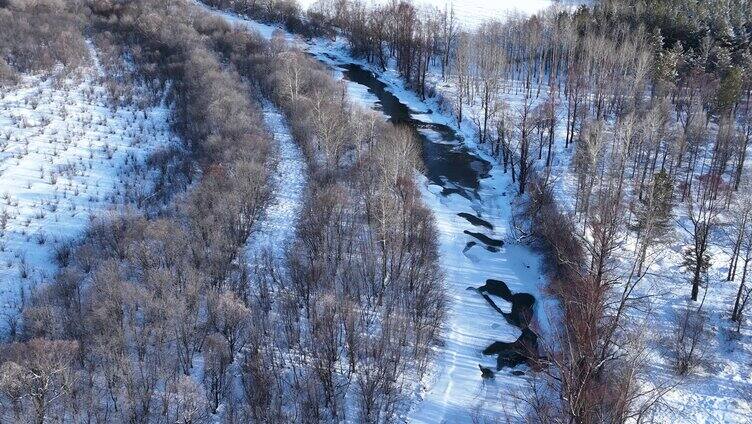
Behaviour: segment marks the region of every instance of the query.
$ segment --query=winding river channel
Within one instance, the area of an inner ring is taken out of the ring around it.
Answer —
[[[371,71],[356,63],[338,63],[334,65],[342,70],[343,78],[347,81],[367,87],[369,93],[375,95],[378,100],[372,107],[386,115],[392,124],[410,127],[421,144],[425,175],[432,184],[442,187],[441,196],[459,195],[473,202],[483,201],[479,193],[481,180],[489,178],[492,164],[467,148],[459,134],[448,125],[422,121],[415,115],[431,115],[432,111],[414,111],[388,90],[386,85]],[[482,352],[487,355],[497,355],[497,370],[507,366],[514,366],[527,362],[527,356],[537,350],[537,336],[527,328],[532,318],[535,297],[528,293],[512,293],[504,281],[497,280],[491,274],[483,285],[475,290],[510,324],[523,330],[517,341],[511,342],[494,341]],[[500,253],[505,241],[487,235],[481,231],[494,229],[493,225],[478,215],[459,211],[458,216],[464,218],[474,228],[463,231],[469,238],[462,252],[479,245],[492,253]],[[505,312],[497,306],[494,296],[512,304],[511,312]],[[494,373],[490,369],[481,367],[484,376],[489,377]],[[333,56],[327,55],[326,65],[332,66]]]
[[[389,121],[397,125],[410,127],[421,142],[424,171],[431,182],[444,187],[444,194],[457,193],[469,199],[476,200],[480,180],[488,177],[491,163],[473,154],[461,142],[461,138],[453,129],[446,125],[421,121],[413,116],[426,113],[426,111],[415,111],[401,101],[387,89],[386,84],[379,80],[374,73],[355,63],[337,64],[342,70],[345,80],[367,87],[368,91],[378,97],[378,102],[373,107],[385,114]]]
[[[403,101],[394,92],[405,95],[405,91],[389,85],[366,66],[314,48],[312,55],[328,66],[350,86],[357,85],[351,92],[356,103],[382,113],[389,122],[411,128],[421,145],[427,191],[424,198],[435,214],[442,234],[442,262],[447,272],[447,286],[454,303],[449,325],[446,348],[436,368],[438,378],[409,419],[414,422],[468,422],[469,413],[460,407],[480,409],[498,405],[498,397],[520,383],[506,381],[523,376],[530,368],[518,365],[536,365],[538,357],[538,334],[531,328],[536,308],[536,296],[523,290],[514,293],[505,280],[510,276],[516,289],[527,289],[540,275],[537,266],[530,266],[533,256],[520,245],[505,246],[503,235],[509,234],[510,198],[504,190],[509,181],[488,158],[466,144],[463,136],[432,111],[426,103]],[[492,331],[501,327],[514,328],[520,333],[510,338],[508,330],[495,337]],[[524,281],[526,275],[536,275],[529,281]],[[483,357],[493,358],[492,363],[484,362]],[[476,359],[474,375],[470,368]],[[455,403],[452,396],[464,398]],[[459,292],[464,283],[464,293]]]

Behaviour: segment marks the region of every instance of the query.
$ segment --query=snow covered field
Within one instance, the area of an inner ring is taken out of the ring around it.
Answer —
[[[177,142],[169,127],[169,109],[163,104],[153,108],[115,107],[110,104],[103,82],[101,68],[96,63],[80,70],[80,76],[59,79],[25,75],[18,85],[3,88],[0,92],[0,282],[0,301],[9,313],[15,306],[21,289],[26,289],[52,276],[56,268],[53,256],[56,249],[80,235],[94,215],[101,214],[151,190],[150,174],[144,170],[144,160],[154,148]]]

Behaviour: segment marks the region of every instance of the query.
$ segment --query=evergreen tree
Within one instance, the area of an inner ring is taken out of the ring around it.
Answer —
[[[665,169],[655,174],[649,192],[639,198],[635,204],[634,211],[636,221],[632,228],[638,233],[638,246],[640,258],[638,264],[638,272],[642,272],[642,268],[648,249],[653,245],[658,243],[668,235],[672,227],[673,209],[673,184]]]
[[[697,254],[696,248],[692,246],[693,247],[687,247],[684,252],[684,260],[682,264],[690,273],[700,275],[704,277],[712,264],[712,258],[708,252],[703,253],[701,257]],[[699,266],[699,272],[697,271]]]
[[[720,113],[727,113],[731,112],[742,94],[743,82],[743,75],[741,69],[738,67],[731,67],[720,81],[720,85],[717,94],[717,108]]]

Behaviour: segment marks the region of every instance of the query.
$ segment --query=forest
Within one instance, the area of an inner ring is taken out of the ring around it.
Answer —
[[[465,131],[508,181],[504,194],[512,208],[509,243],[527,246],[540,255],[545,294],[555,306],[533,327],[538,343],[525,352],[524,379],[507,395],[517,406],[502,417],[476,418],[473,404],[466,406],[468,422],[602,423],[731,420],[701,403],[702,416],[675,413],[677,398],[702,388],[716,361],[734,365],[735,390],[730,399],[742,417],[752,412],[750,298],[752,294],[752,182],[749,153],[752,130],[752,3],[747,0],[600,0],[581,6],[554,5],[533,15],[512,14],[469,26],[457,19],[458,3],[439,8],[402,1],[319,0],[304,8],[293,0],[205,0],[204,6],[181,0],[0,0],[0,93],[5,100],[28,74],[63,82],[84,72],[87,63],[99,63],[110,110],[169,104],[169,127],[180,143],[155,149],[134,172],[153,181],[145,193],[124,195],[123,204],[91,217],[82,235],[53,247],[54,275],[36,282],[5,312],[0,355],[0,422],[242,423],[405,422],[427,390],[448,345],[446,332],[458,315],[442,258],[442,221],[437,219],[420,180],[425,150],[412,130],[390,123],[352,98],[350,88],[300,43],[338,43],[377,75],[393,72],[418,101],[436,107],[458,131]],[[276,251],[268,245],[249,258],[246,253],[279,195],[274,176],[281,161],[277,138],[287,130],[305,163],[304,193],[291,237]],[[210,7],[277,28],[270,39],[210,12]],[[0,206],[0,235],[12,232],[13,202]],[[265,117],[272,110],[280,112],[286,128],[271,128]],[[0,147],[22,141],[10,129]],[[0,156],[3,172],[16,156]],[[31,280],[19,262],[20,280]]]

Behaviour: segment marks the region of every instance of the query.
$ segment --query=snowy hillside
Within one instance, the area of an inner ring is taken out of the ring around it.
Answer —
[[[81,75],[61,78],[33,76],[24,76],[18,85],[3,88],[0,97],[0,282],[0,298],[6,307],[13,308],[21,291],[51,277],[56,268],[54,255],[84,230],[93,217],[132,202],[149,193],[151,185],[143,164],[147,155],[156,148],[176,141],[169,127],[169,110],[165,105],[149,108],[113,106],[104,87],[101,71],[96,65],[81,69]]]

